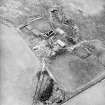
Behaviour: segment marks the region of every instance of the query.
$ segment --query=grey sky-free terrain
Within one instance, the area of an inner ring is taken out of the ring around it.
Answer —
[[[25,23],[27,20],[29,21],[27,17],[31,17],[37,15],[41,16],[40,15],[41,7],[36,7],[37,0],[22,0],[16,1],[18,0],[14,0],[8,1],[10,0],[3,0],[5,1],[0,1],[0,14],[1,18],[0,23],[0,60],[0,72],[1,76],[0,81],[0,87],[1,91],[0,100],[1,105],[31,105],[32,103],[32,98],[36,84],[32,84],[37,82],[35,78],[37,78],[35,76],[36,72],[40,69],[41,65],[39,60],[31,50],[21,36],[22,36],[22,33],[17,30],[18,26]],[[81,32],[81,36],[83,36],[85,40],[90,39],[88,40],[96,38],[104,42],[105,40],[105,25],[104,18],[105,20],[104,5],[104,0],[103,1],[99,0],[87,0],[89,1],[84,0],[78,1],[80,0],[66,0],[66,2],[62,0],[62,1],[59,2],[58,0],[54,2],[56,2],[60,5],[64,5],[64,10],[68,17],[71,16],[75,19],[77,24],[80,25]],[[105,105],[105,79],[75,97],[70,100],[63,105]],[[87,79],[88,77],[85,73],[78,75],[78,78],[76,75],[78,68],[82,70],[83,72],[83,68],[81,68],[79,64],[79,60],[75,58],[71,59],[74,59],[74,63],[72,64],[77,64],[79,65],[74,65],[72,66],[77,66],[77,68],[73,67],[71,67],[72,70],[69,75],[68,71],[64,72],[64,75],[62,70],[64,69],[68,69],[68,65],[63,68],[63,66],[58,66],[64,63],[68,62],[68,56],[64,57],[64,59],[62,55],[62,57],[57,59],[57,60],[51,65],[55,67],[53,72],[51,73],[58,79],[59,77],[59,82],[62,81],[66,86],[68,90],[70,86],[73,88],[76,86],[71,82],[70,84],[64,82],[62,77],[64,76],[65,81],[66,80],[70,80],[71,77],[75,78],[74,81],[79,82],[79,81],[83,75],[85,75]],[[84,14],[84,17],[80,17],[78,14],[77,9],[83,10]],[[52,1],[43,0],[48,6],[53,5],[55,4],[50,2]],[[104,71],[104,67],[98,67],[101,65],[96,65],[99,66],[92,71],[95,71],[96,69],[100,69],[100,71]],[[42,14],[43,16],[43,13],[47,14],[45,10]],[[103,58],[103,65],[104,63],[104,56],[102,56]],[[69,13],[74,12],[74,15]],[[56,66],[56,62],[60,62],[57,64]],[[40,25],[37,27],[40,28]],[[77,60],[77,62],[76,63],[75,59]],[[61,70],[59,73],[59,69]],[[64,62],[62,60],[63,58]]]

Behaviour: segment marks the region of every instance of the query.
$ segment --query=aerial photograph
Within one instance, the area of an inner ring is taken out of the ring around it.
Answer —
[[[0,105],[105,105],[105,0],[0,0]]]

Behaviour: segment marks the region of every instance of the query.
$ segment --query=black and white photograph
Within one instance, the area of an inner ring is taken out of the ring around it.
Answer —
[[[105,0],[0,0],[0,105],[105,105]]]

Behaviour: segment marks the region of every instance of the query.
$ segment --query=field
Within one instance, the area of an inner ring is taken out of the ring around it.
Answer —
[[[0,1],[0,16],[4,17],[8,20],[7,24],[5,21],[2,25],[1,19],[0,22],[0,75],[1,73],[0,82],[0,90],[1,88],[0,99],[1,105],[28,105],[32,104],[32,96],[33,96],[36,84],[37,81],[35,76],[36,72],[40,70],[40,61],[30,49],[25,41],[22,37],[22,33],[17,31],[17,27],[25,23],[31,19],[31,18],[43,15],[47,16],[47,12],[46,11],[40,12],[44,9],[39,7],[38,8],[37,2],[38,4],[37,0],[33,0],[31,3],[29,0],[7,0],[8,1],[4,0]],[[86,61],[87,60],[81,60],[77,57],[72,56],[67,54],[68,55],[61,56],[52,62],[52,64],[50,67],[51,72],[58,81],[60,83],[64,85],[62,86],[65,86],[67,91],[71,92],[73,91],[80,86],[81,86],[87,83],[105,70],[105,69],[102,65],[97,63],[96,58],[92,57]],[[81,32],[81,36],[85,39],[95,39],[95,38],[99,39],[105,43],[105,20],[104,22],[105,16],[104,9],[103,4],[104,6],[104,0],[95,0],[87,0],[89,1],[83,0],[67,0],[67,3],[63,0],[59,4],[63,3],[65,12],[68,16],[75,16],[74,18],[76,21],[78,25],[80,25]],[[64,104],[65,105],[105,105],[105,80],[103,80],[92,87],[83,92]],[[85,18],[75,14],[75,13],[72,15],[70,9],[71,9],[76,12],[77,9],[83,10],[85,12],[84,16],[86,16]],[[46,4],[47,6],[52,5],[50,1],[49,2],[42,0],[47,3]],[[42,26],[43,29],[46,28]],[[87,16],[90,15],[90,17]],[[36,3],[35,5],[33,4]],[[34,22],[33,25],[34,27]],[[39,26],[40,27],[41,23]]]

